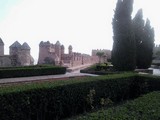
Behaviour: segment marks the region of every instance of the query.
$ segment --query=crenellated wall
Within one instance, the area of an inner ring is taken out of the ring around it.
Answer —
[[[76,66],[93,63],[97,63],[98,59],[98,57],[93,57],[89,55],[85,54],[77,53],[78,52],[73,52],[73,47],[70,45],[68,48],[68,54],[66,54],[64,53],[65,49],[63,45],[62,46],[58,40],[55,44],[50,43],[49,41],[45,42],[41,41],[39,45],[39,55],[38,64],[47,64],[47,61],[46,63],[45,58],[51,59],[51,60],[50,64],[54,64],[63,66],[70,67]]]

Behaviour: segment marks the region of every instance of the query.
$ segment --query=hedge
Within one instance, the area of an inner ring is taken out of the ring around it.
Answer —
[[[78,117],[75,117],[69,120],[159,120],[160,118],[160,91],[158,92],[153,92],[138,98],[132,101],[127,101],[126,103],[119,106],[108,108],[110,109],[104,109],[96,111],[98,112],[89,113],[91,114],[82,115]]]
[[[2,70],[7,69],[13,69],[17,68],[15,69],[20,68],[34,68],[47,67],[54,67],[56,66],[45,64],[41,64],[43,65],[36,65],[22,66],[18,66],[4,67],[0,67],[0,69],[4,69]]]
[[[58,81],[41,83],[37,83],[18,85],[14,86],[0,87],[0,120],[15,120],[13,119],[20,120],[46,120],[61,119],[73,116],[82,113],[95,109],[97,109],[105,105],[111,105],[102,103],[118,103],[122,101],[137,97],[137,96],[151,91],[155,83],[154,81],[159,82],[160,77],[155,78],[143,76],[138,76],[137,74],[129,73],[123,73],[125,74],[109,75],[107,76],[91,77],[67,80]],[[157,85],[156,91],[160,89]]]
[[[31,66],[29,67],[22,67],[12,68],[8,68],[0,69],[0,78],[7,78],[22,77],[34,76],[47,75],[53,75],[60,74],[64,74],[66,73],[66,69],[65,67],[51,66]]]
[[[91,67],[80,70],[81,73],[85,73],[94,74],[101,75],[116,74],[122,73],[124,72],[116,71],[113,67],[113,66],[108,65],[108,66],[105,64],[99,64],[101,65],[94,64],[96,65],[92,65]]]

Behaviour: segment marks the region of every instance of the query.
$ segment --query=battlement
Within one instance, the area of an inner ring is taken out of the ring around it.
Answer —
[[[68,54],[65,54],[64,51],[65,48],[64,45],[60,45],[62,44],[58,41],[54,44],[50,43],[49,41],[45,42],[41,41],[39,45],[39,55],[38,64],[53,64],[57,65],[66,66],[68,67],[80,65],[84,64],[95,63],[99,60],[98,59],[97,57],[93,57],[89,55],[86,54],[82,54],[77,52],[72,52],[73,48],[70,44],[68,47]]]
[[[41,47],[46,47],[51,46],[51,43],[49,41],[45,42],[41,41],[39,45]]]

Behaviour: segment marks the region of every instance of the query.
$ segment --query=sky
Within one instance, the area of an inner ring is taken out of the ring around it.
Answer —
[[[107,49],[111,50],[113,42],[112,35],[113,37],[112,24],[112,20],[114,13],[114,8],[115,10],[117,0],[0,0],[0,35],[5,45],[5,55],[9,54],[9,46],[18,40],[22,44],[25,42],[27,42],[31,48],[31,54],[37,62],[38,57],[39,47],[39,43],[42,41],[49,41],[55,44],[58,39],[65,47],[65,52],[68,53],[68,46],[71,45],[73,46],[73,51],[82,53],[91,54],[92,49]],[[136,13],[138,9],[142,8],[143,10],[144,19],[148,18],[151,22],[152,27],[154,27],[155,31],[155,44],[160,44],[159,37],[160,39],[160,16],[157,11],[160,11],[159,2],[158,0],[134,0],[134,8],[132,16],[133,18]]]

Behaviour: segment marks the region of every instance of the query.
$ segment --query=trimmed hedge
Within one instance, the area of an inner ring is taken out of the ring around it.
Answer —
[[[96,64],[94,65],[93,65],[90,67],[80,70],[81,73],[95,74],[100,75],[117,74],[122,73],[124,72],[117,71],[113,68],[114,67],[109,65],[103,64],[99,64],[101,65]]]
[[[18,66],[4,67],[0,67],[0,69],[9,69],[22,68],[34,68],[47,67],[54,67],[56,66],[45,64],[41,64],[43,65],[36,65],[22,66]]]
[[[105,110],[105,109],[99,111],[84,115],[85,116],[78,116],[80,117],[69,119],[72,120],[159,120],[160,118],[160,92],[153,92],[138,98],[132,101],[129,101],[122,105],[115,107],[110,108]]]
[[[31,66],[27,67],[21,67],[11,68],[13,67],[8,68],[0,69],[0,78],[7,78],[22,77],[34,76],[47,75],[53,75],[60,74],[64,74],[66,73],[66,69],[65,67],[51,66]]]
[[[160,83],[160,77],[155,78],[143,76],[138,76],[137,74],[129,73],[122,74],[110,75],[107,76],[91,77],[67,80],[58,81],[41,83],[37,83],[18,85],[14,86],[0,87],[0,120],[46,120],[60,119],[69,117],[95,109],[98,109],[106,104],[102,104],[103,102],[116,103],[133,98],[145,93],[150,92],[155,85],[155,81]],[[156,91],[160,89],[157,85]]]
[[[86,73],[90,74],[103,75],[116,74],[123,73],[118,71],[111,72],[113,71],[94,71],[84,70],[80,70],[80,73]]]

